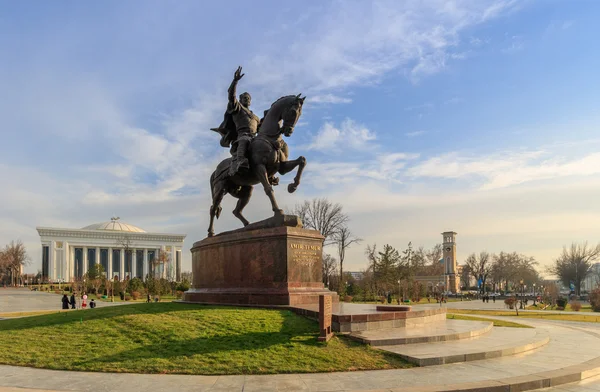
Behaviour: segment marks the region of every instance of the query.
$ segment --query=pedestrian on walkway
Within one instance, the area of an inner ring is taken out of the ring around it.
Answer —
[[[82,297],[82,302],[81,307],[85,309],[87,305],[86,301],[87,299],[87,295],[84,293]]]
[[[62,301],[62,309],[69,309],[69,300],[66,294],[63,294]]]
[[[94,309],[96,307],[96,303],[95,303],[94,299],[91,299],[90,303],[89,306],[90,304],[90,309]]]
[[[76,309],[76,301],[75,296],[73,293],[70,298],[70,301],[71,309]]]

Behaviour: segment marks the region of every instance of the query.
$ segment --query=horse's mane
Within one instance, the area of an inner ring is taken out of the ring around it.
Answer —
[[[272,107],[277,103],[282,100],[288,98],[292,97],[296,97],[296,95],[286,95],[288,96],[283,96],[278,99],[274,102],[273,103],[271,106]]]

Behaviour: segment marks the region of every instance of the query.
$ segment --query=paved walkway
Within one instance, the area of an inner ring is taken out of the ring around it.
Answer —
[[[268,391],[298,390],[311,391],[356,391],[391,390],[398,388],[414,387],[418,390],[427,386],[495,380],[501,378],[513,377],[554,370],[581,363],[600,356],[600,326],[594,324],[572,323],[554,323],[547,321],[519,319],[521,323],[526,322],[546,331],[551,337],[551,341],[541,349],[513,356],[473,362],[420,368],[311,374],[232,376],[141,375],[56,371],[6,366],[0,366],[0,391],[5,392],[2,388],[22,388],[85,392],[126,390],[130,392],[165,391]]]
[[[32,291],[28,288],[0,288],[0,313],[37,311],[58,310],[62,310],[62,296],[54,293]],[[102,307],[129,304],[128,302],[117,302],[113,303],[100,301],[96,301],[98,307]]]

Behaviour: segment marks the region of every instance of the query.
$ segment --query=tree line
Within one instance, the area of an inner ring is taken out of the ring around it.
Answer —
[[[415,296],[417,292],[423,295],[427,289],[423,287],[413,278],[417,276],[441,276],[445,273],[442,261],[442,244],[437,244],[428,250],[421,246],[415,249],[410,241],[405,249],[399,251],[388,243],[379,249],[376,244],[365,246],[367,267],[361,271],[361,283],[352,274],[344,273],[345,254],[348,248],[363,241],[352,233],[348,226],[350,219],[339,203],[333,203],[325,198],[316,198],[297,205],[289,212],[300,217],[305,228],[317,230],[325,237],[324,245],[335,248],[333,254],[323,253],[323,283],[331,289],[336,290],[341,294],[361,292],[367,295],[375,296],[387,292],[394,292],[404,296]],[[516,252],[503,251],[496,254],[484,251],[470,254],[462,264],[458,277],[462,290],[477,290],[482,293],[494,291],[511,292],[519,292],[526,287],[530,292],[534,285],[541,289],[543,280],[538,271],[539,263],[535,258]],[[600,271],[592,269],[593,261],[600,259],[600,244],[595,247],[589,247],[585,244],[574,244],[564,248],[562,253],[546,271],[559,277],[565,286],[574,285],[576,294],[580,295],[582,282],[592,273],[596,273],[600,283]]]

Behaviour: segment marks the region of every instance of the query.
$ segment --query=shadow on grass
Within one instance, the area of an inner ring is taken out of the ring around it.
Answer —
[[[171,361],[176,358],[187,358],[195,356],[208,357],[224,361],[244,354],[227,354],[237,352],[254,352],[268,349],[272,347],[279,347],[283,349],[291,349],[295,346],[319,347],[325,345],[317,340],[318,333],[311,328],[303,325],[307,320],[290,312],[284,312],[280,331],[258,331],[248,332],[231,330],[229,335],[205,336],[189,339],[175,339],[169,338],[110,355],[97,357],[75,362],[75,366],[87,367],[91,363],[104,367],[109,364],[116,365],[120,363],[129,363],[137,361],[149,361],[164,360]],[[345,342],[344,345],[351,345],[355,342]],[[132,372],[137,370],[127,366]],[[206,362],[205,357],[199,362]]]
[[[154,315],[164,313],[206,309],[222,309],[225,307],[189,304],[169,303],[144,303],[130,305],[105,307],[93,309],[65,311],[49,314],[12,319],[8,319],[0,321],[0,331],[20,330],[32,328],[55,326],[63,325],[81,321],[109,319],[120,316],[135,315]]]

